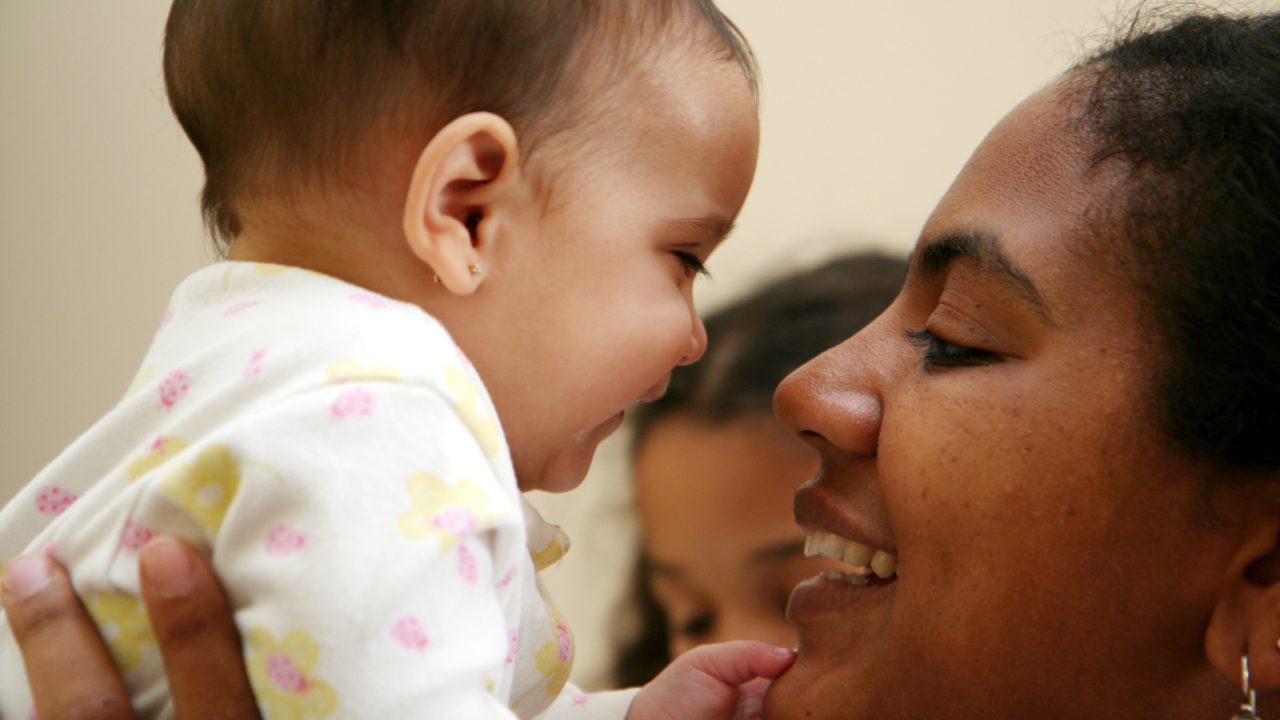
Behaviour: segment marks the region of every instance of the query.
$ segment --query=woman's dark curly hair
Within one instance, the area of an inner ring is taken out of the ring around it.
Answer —
[[[1157,422],[1175,447],[1226,470],[1266,476],[1280,470],[1280,186],[1280,13],[1239,16],[1197,13],[1173,16],[1167,11],[1138,13],[1117,40],[1076,67],[1073,74],[1079,80],[1082,133],[1092,145],[1094,167],[1123,169],[1120,198],[1107,197],[1091,216],[1096,237],[1115,237],[1117,227],[1132,249],[1133,278],[1146,293],[1164,348],[1154,393]]]
[[[836,259],[818,268],[783,278],[705,319],[709,348],[700,362],[674,370],[667,393],[659,400],[631,411],[633,453],[642,445],[651,428],[676,415],[717,423],[771,410],[773,392],[785,376],[818,354],[850,337],[876,317],[895,298],[906,273],[905,261],[875,254],[857,254]],[[614,681],[625,687],[648,683],[670,660],[666,620],[649,590],[643,557],[635,569],[633,598],[639,612],[639,630],[622,639],[622,649],[615,660]]]

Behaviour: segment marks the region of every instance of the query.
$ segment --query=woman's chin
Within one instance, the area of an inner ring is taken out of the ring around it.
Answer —
[[[849,672],[847,668],[831,665],[827,659],[807,654],[802,643],[795,665],[773,682],[765,698],[762,717],[767,720],[882,720],[890,716],[875,711],[871,697],[862,687],[857,673]]]

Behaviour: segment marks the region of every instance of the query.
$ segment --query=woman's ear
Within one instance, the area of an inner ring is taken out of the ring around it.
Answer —
[[[452,293],[465,296],[474,292],[484,283],[486,263],[493,237],[486,223],[518,177],[520,160],[516,135],[511,125],[501,117],[490,113],[476,112],[458,117],[439,131],[422,151],[414,170],[404,208],[403,230],[411,251],[430,268],[439,283]]]
[[[1280,514],[1253,519],[1246,529],[1206,631],[1205,647],[1208,658],[1218,673],[1234,684],[1240,685],[1242,676],[1241,657],[1247,653],[1252,687],[1259,691],[1280,689]]]

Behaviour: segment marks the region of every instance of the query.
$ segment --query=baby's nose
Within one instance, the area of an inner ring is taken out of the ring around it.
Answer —
[[[690,337],[690,348],[688,352],[680,358],[679,365],[688,365],[693,363],[700,359],[705,353],[707,346],[707,340],[706,331],[701,319],[695,315],[692,331]]]

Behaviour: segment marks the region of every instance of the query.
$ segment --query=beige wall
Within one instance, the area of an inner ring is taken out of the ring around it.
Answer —
[[[196,214],[200,166],[165,107],[158,62],[165,0],[0,0],[0,308],[4,394],[0,407],[0,497],[7,497],[107,408],[127,385],[174,283],[211,257]],[[985,131],[1011,106],[1070,62],[1084,34],[1099,29],[1098,12],[1116,6],[1112,0],[924,0],[892,2],[845,0],[720,0],[755,45],[763,67],[763,144],[758,178],[735,237],[710,264],[718,279],[701,289],[701,301],[712,307],[764,276],[818,260],[839,248],[871,245],[905,252],[929,209]],[[586,487],[570,496],[537,499],[578,540],[574,551],[549,577],[577,631],[581,647],[578,678],[590,681],[605,654],[609,604],[629,559],[630,527],[625,512],[625,469],[615,441],[605,451]],[[599,593],[579,590],[598,581]]]

